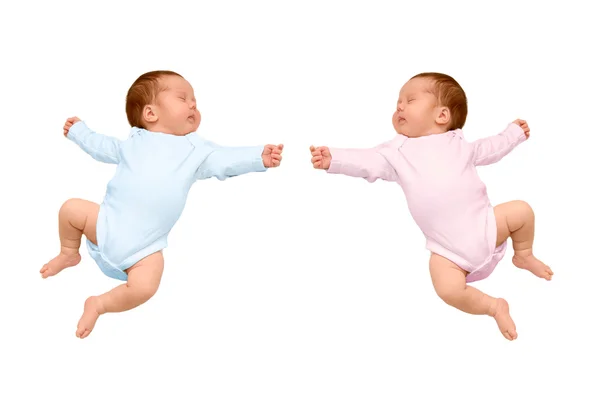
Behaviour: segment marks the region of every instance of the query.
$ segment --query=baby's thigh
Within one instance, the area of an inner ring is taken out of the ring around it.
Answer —
[[[161,250],[146,257],[124,271],[128,274],[128,286],[145,293],[149,297],[153,295],[158,289],[163,274],[164,266],[164,258]]]
[[[60,216],[61,220],[82,231],[88,240],[97,245],[96,229],[100,205],[94,202],[82,199],[74,198],[66,201],[63,205],[60,211]]]
[[[514,220],[514,217],[522,207],[522,201],[510,201],[498,205],[494,207],[494,212],[497,229],[496,246],[497,247],[504,243],[510,236],[511,232],[510,225],[512,220]]]
[[[465,288],[467,272],[451,261],[437,254],[432,253],[429,265],[432,282],[436,292],[441,298],[445,298],[454,293]]]
[[[84,232],[85,236],[93,243],[97,245],[97,234],[96,236],[97,222],[99,213],[100,205],[94,202],[83,200],[84,204],[83,203],[87,217],[85,225]]]

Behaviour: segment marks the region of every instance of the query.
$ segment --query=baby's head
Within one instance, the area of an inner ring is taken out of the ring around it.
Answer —
[[[146,73],[137,78],[128,91],[126,99],[126,112],[128,120],[131,126],[159,132],[181,136],[194,132],[198,129],[201,118],[200,114],[196,107],[196,100],[192,86],[180,75],[174,72],[160,70]]]
[[[425,72],[414,76],[402,87],[399,96],[396,110],[393,115],[393,126],[397,133],[410,137],[416,137],[445,132],[451,130],[460,129],[464,126],[467,115],[467,99],[465,93],[461,87],[452,77],[441,73]]]

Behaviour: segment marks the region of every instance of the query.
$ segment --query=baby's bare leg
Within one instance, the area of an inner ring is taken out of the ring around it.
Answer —
[[[511,237],[514,251],[513,264],[520,268],[528,270],[537,276],[547,280],[551,280],[553,272],[550,268],[534,256],[532,250],[534,238],[535,224],[535,218],[534,213],[529,204],[523,201],[512,201],[498,205],[494,209],[497,226],[497,241],[496,245],[498,246]]]
[[[430,272],[434,288],[439,297],[447,304],[467,313],[477,315],[487,315],[493,317],[496,321],[501,332],[507,340],[513,340],[517,338],[516,327],[509,313],[509,306],[505,299],[499,298],[494,298],[466,284],[466,272],[449,260],[436,254],[432,254],[430,261]]]
[[[76,336],[80,338],[86,338],[91,332],[99,316],[105,313],[112,312],[122,312],[135,308],[149,300],[157,291],[161,280],[164,267],[164,260],[162,252],[157,252],[141,260],[126,271],[128,275],[128,279],[127,283],[121,285],[102,295],[89,297],[85,302],[83,314],[78,324]]]
[[[81,243],[82,234],[85,234],[87,238],[95,244],[97,243],[96,234],[96,224],[98,216],[99,205],[92,202],[80,199],[70,199],[63,204],[59,211],[59,235],[61,246],[61,250],[58,256],[53,259],[43,266],[40,272],[43,278],[55,275],[60,272],[65,268],[77,265],[81,259],[79,251]]]

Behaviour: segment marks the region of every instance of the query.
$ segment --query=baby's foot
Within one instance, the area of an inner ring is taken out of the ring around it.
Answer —
[[[81,339],[86,338],[90,334],[93,329],[98,318],[103,312],[103,308],[101,303],[98,297],[92,296],[85,301],[83,314],[80,319],[77,327],[76,336]]]
[[[519,268],[527,270],[539,277],[548,280],[548,281],[552,279],[553,272],[550,268],[531,254],[525,256],[513,255],[513,264]]]
[[[40,271],[42,278],[46,278],[57,274],[67,267],[71,267],[77,265],[81,260],[81,255],[78,253],[68,254],[61,252],[59,255],[44,265]]]
[[[501,332],[505,338],[512,341],[517,338],[516,326],[509,313],[509,306],[506,300],[498,298],[491,314],[491,315],[496,321]]]

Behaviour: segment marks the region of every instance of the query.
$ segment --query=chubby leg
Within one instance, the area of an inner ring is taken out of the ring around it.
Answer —
[[[469,314],[480,315],[487,315],[493,317],[496,321],[501,332],[507,340],[513,340],[517,338],[516,327],[509,313],[509,306],[505,299],[499,298],[494,298],[466,284],[466,277],[467,273],[451,261],[439,255],[432,253],[430,260],[430,272],[434,288],[439,297],[447,304]]]
[[[46,278],[57,274],[67,267],[75,266],[82,260],[79,251],[83,233],[92,243],[97,244],[96,233],[96,225],[100,206],[96,203],[80,199],[70,199],[63,204],[59,211],[59,235],[61,246],[60,254],[50,261],[41,268],[40,272],[43,278]]]
[[[535,222],[534,212],[528,203],[518,200],[497,205],[494,209],[497,227],[497,247],[510,237],[512,240],[514,252],[513,260],[513,264],[518,267],[529,271],[539,277],[550,281],[554,272],[549,267],[534,256],[532,250],[534,238]]]
[[[88,298],[84,305],[84,311],[77,328],[76,336],[80,338],[85,338],[91,333],[99,316],[105,313],[114,312],[123,312],[134,308],[148,301],[157,291],[162,277],[164,266],[164,260],[162,252],[157,252],[141,260],[133,266],[126,270],[128,277],[127,283],[118,286],[110,291],[99,296],[93,296]]]

